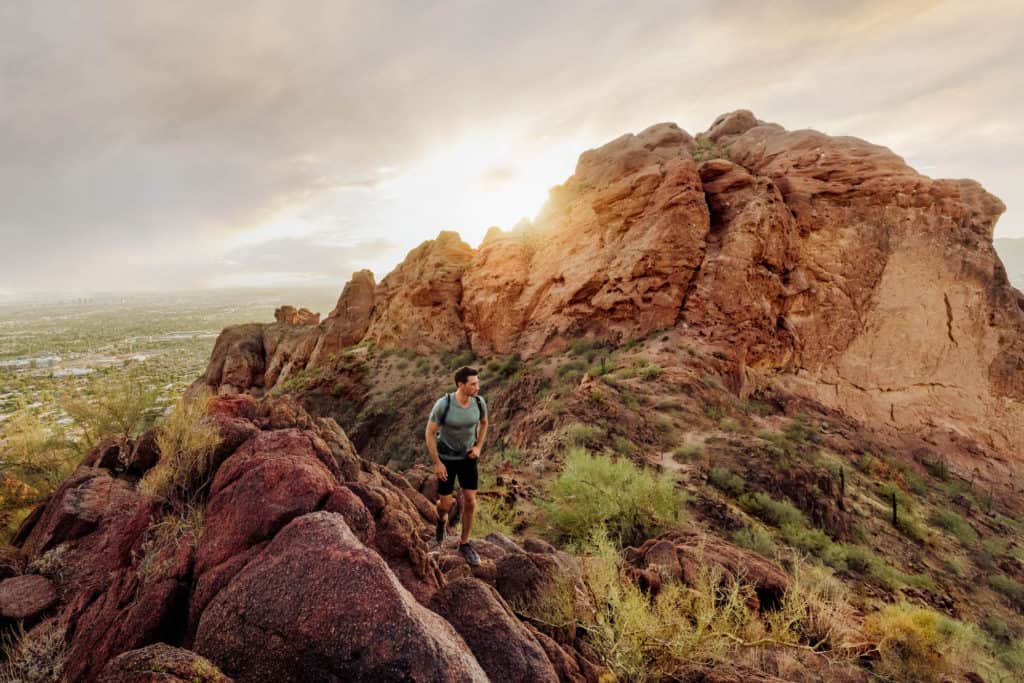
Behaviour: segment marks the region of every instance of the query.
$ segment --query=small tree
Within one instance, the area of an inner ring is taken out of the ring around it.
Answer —
[[[102,439],[113,435],[122,445],[143,430],[155,406],[159,391],[147,386],[139,374],[132,372],[122,380],[105,383],[96,397],[91,399],[81,392],[63,397],[60,405],[74,421],[83,434],[79,446],[84,453],[90,450]]]

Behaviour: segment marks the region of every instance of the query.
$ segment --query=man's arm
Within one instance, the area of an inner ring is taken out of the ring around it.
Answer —
[[[447,479],[447,470],[441,462],[437,450],[437,444],[436,435],[440,427],[438,423],[429,420],[425,430],[425,439],[428,452],[431,458],[435,474],[439,479],[443,481]]]
[[[488,427],[488,420],[485,416],[479,423],[477,439],[475,445],[469,450],[469,457],[472,459],[480,458],[482,447],[485,441]]]

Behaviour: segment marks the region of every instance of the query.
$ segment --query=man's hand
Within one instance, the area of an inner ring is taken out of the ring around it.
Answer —
[[[479,458],[481,453],[480,446],[475,446],[467,452],[467,458],[474,460]]]
[[[443,463],[439,461],[434,463],[434,471],[437,478],[441,481],[446,481],[448,476],[447,470]]]

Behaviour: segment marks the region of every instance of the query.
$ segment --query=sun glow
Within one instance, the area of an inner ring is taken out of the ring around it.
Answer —
[[[491,225],[509,229],[523,218],[532,219],[546,200],[549,189],[571,175],[580,149],[580,141],[563,139],[557,141],[529,136],[521,131],[505,130],[468,133],[455,140],[440,143],[417,163],[405,169],[391,180],[381,185],[380,189],[390,201],[401,201],[411,220],[408,225],[425,237],[432,236],[440,229],[455,229],[471,245],[477,245]]]

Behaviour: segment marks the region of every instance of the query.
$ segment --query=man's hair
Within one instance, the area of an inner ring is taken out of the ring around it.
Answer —
[[[456,385],[466,383],[471,376],[479,375],[479,370],[468,366],[462,366],[455,373],[455,379]]]

